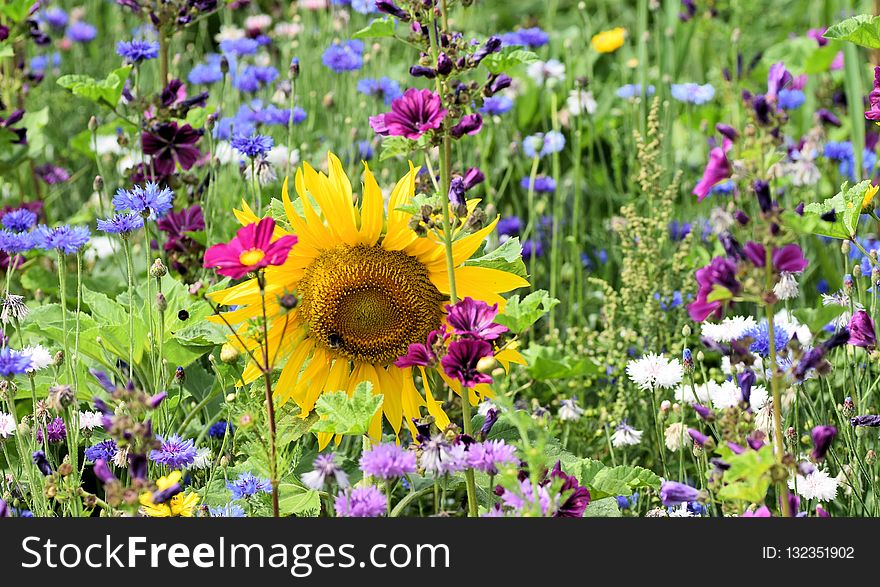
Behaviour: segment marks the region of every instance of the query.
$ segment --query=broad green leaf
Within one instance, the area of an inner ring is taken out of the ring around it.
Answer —
[[[557,379],[564,379],[599,373],[599,367],[588,358],[580,356],[571,356],[555,347],[532,344],[521,352],[528,363],[527,371],[534,379],[543,381]]]
[[[829,39],[835,39],[843,41],[848,41],[860,46],[875,49],[880,48],[880,16],[864,15],[856,15],[832,26],[827,29],[823,36]]]
[[[229,333],[228,329],[224,326],[205,321],[199,321],[183,328],[174,333],[174,338],[183,345],[200,346],[207,346],[226,343]]]
[[[795,229],[810,230],[812,233],[842,239],[851,239],[856,233],[858,222],[862,207],[862,201],[866,192],[871,186],[870,180],[865,180],[849,188],[845,181],[836,195],[821,202],[812,203],[804,207],[803,219],[798,220],[790,215],[784,217],[787,225],[791,225]],[[820,217],[832,211],[836,214],[834,222],[825,221]]]
[[[495,321],[507,327],[514,333],[521,333],[550,311],[559,303],[557,299],[550,297],[546,290],[536,290],[521,300],[519,294],[509,297],[504,313],[497,316]]]
[[[6,58],[14,56],[14,52],[13,48],[10,44],[3,42],[5,43],[0,43],[0,59]]]
[[[465,262],[465,266],[475,266],[501,270],[518,275],[519,277],[526,278],[527,274],[526,267],[522,259],[522,247],[518,237],[514,237],[508,239],[497,248],[477,258],[473,258]]]
[[[290,483],[281,483],[278,488],[279,496],[279,507],[281,515],[287,516],[292,515],[304,517],[314,517],[319,515],[321,507],[319,492]]]
[[[719,284],[714,284],[712,290],[707,297],[707,302],[723,301],[732,299],[733,295],[731,291],[727,288]]]
[[[28,14],[30,8],[33,4],[33,0],[4,0],[4,2],[0,4],[0,13],[5,15],[14,23],[18,23],[24,21]]]
[[[844,313],[849,311],[849,306],[831,305],[826,306],[820,306],[814,309],[810,308],[803,308],[797,309],[792,312],[797,319],[808,327],[812,333],[816,334],[822,330],[833,320]]]
[[[394,19],[390,17],[382,19],[375,19],[366,27],[356,32],[352,36],[353,39],[380,38],[394,37],[395,23]]]
[[[351,397],[343,391],[322,394],[316,403],[315,410],[320,418],[313,426],[313,431],[337,434],[358,435],[366,434],[373,417],[381,407],[383,399],[382,394],[373,394],[372,384],[368,381],[363,381],[357,385]]]
[[[58,85],[69,90],[74,94],[85,98],[97,103],[113,108],[117,106],[126,82],[132,70],[132,66],[124,66],[113,71],[103,80],[96,80],[90,76],[78,74],[72,74],[61,76],[57,81]]]
[[[759,503],[765,499],[767,491],[771,483],[770,469],[775,465],[775,459],[770,445],[766,445],[757,451],[749,450],[737,455],[732,454],[725,459],[730,467],[724,474],[725,484],[717,494],[722,499],[733,499]]]
[[[617,502],[616,497],[607,497],[592,501],[586,508],[584,512],[584,517],[622,517]]]
[[[628,496],[632,494],[634,489],[648,487],[655,489],[659,489],[661,482],[659,477],[653,472],[638,466],[626,466],[622,465],[614,467],[605,467],[596,472],[591,481],[587,484],[593,494],[597,497],[601,495],[615,496],[619,495]]]
[[[509,71],[515,67],[521,65],[534,63],[538,61],[538,56],[533,52],[517,47],[506,47],[499,52],[488,55],[481,62],[491,73],[498,74]]]
[[[417,141],[397,136],[389,136],[382,139],[380,159],[381,162],[394,157],[405,157],[417,149]]]

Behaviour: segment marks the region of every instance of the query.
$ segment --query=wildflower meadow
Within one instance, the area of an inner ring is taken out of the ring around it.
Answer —
[[[3,0],[0,11],[0,517],[10,517],[810,517],[880,517],[880,350],[877,343],[880,231],[880,18],[868,1],[593,0]]]

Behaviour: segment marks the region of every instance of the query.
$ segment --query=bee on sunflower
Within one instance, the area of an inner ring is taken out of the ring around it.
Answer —
[[[380,187],[366,163],[359,206],[340,160],[330,152],[326,176],[305,162],[295,175],[297,206],[290,198],[286,179],[281,194],[286,219],[298,239],[283,263],[267,265],[260,276],[208,295],[217,304],[236,308],[210,319],[235,329],[228,342],[241,352],[251,354],[266,345],[273,366],[282,368],[274,391],[281,404],[292,399],[306,416],[311,412],[322,393],[342,390],[351,395],[360,382],[370,381],[374,393],[384,395],[382,408],[370,425],[370,438],[381,438],[382,413],[397,436],[404,422],[415,437],[414,420],[422,417],[422,407],[443,427],[450,422],[433,392],[424,366],[395,364],[415,344],[424,344],[433,332],[447,332],[445,307],[449,304],[451,272],[458,296],[493,304],[502,312],[506,301],[500,294],[529,285],[525,279],[508,271],[466,264],[496,226],[497,218],[473,233],[456,227],[452,243],[452,272],[448,269],[443,240],[435,231],[417,235],[410,226],[411,214],[401,209],[413,203],[418,168],[412,166],[393,188],[386,212]],[[492,392],[486,383],[467,381],[468,398],[473,405]],[[502,348],[493,356],[506,370],[511,362],[525,363],[513,348]],[[262,221],[244,201],[242,209],[233,211],[244,226]],[[263,374],[259,364],[250,363],[243,372],[241,384],[251,383]],[[440,369],[438,374],[455,393],[462,395],[462,382]],[[290,235],[283,227],[275,224],[271,239],[277,241]],[[266,312],[265,338],[252,322],[261,320]],[[333,435],[318,433],[321,449],[328,444]],[[424,396],[416,388],[416,374],[420,374]],[[290,303],[294,291],[299,303]]]

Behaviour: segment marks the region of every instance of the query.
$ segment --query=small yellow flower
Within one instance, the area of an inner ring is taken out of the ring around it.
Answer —
[[[600,53],[612,53],[621,47],[624,43],[626,32],[625,28],[619,27],[610,30],[601,32],[593,36],[591,40],[591,44],[594,50]]]
[[[625,64],[628,68],[633,69],[637,68],[639,64],[639,62],[637,58],[631,58]]]
[[[167,503],[154,504],[152,500],[152,492],[143,492],[139,498],[143,513],[151,517],[192,517],[193,510],[198,504],[199,500],[197,494],[190,492],[177,494]],[[168,475],[160,478],[156,482],[157,488],[161,491],[171,487],[181,480],[181,471],[174,471]]]
[[[863,197],[862,203],[861,207],[863,211],[870,205],[873,199],[880,189],[880,185],[870,185],[867,189]]]

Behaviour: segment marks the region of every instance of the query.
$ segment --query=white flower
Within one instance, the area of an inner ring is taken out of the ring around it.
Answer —
[[[760,386],[753,386],[750,393],[749,401],[751,409],[755,412],[764,408],[768,403],[772,403],[772,399],[766,387],[758,385]]]
[[[209,467],[211,463],[211,457],[212,457],[210,448],[206,447],[199,447],[196,451],[196,456],[190,467],[192,469],[204,469]]]
[[[123,468],[128,468],[128,447],[119,447],[116,453],[112,459],[113,464],[118,467]]]
[[[761,407],[754,410],[754,415],[755,429],[763,432],[768,436],[773,435],[774,426],[773,405],[772,401],[765,401]]]
[[[116,255],[119,250],[118,239],[114,237],[104,236],[93,236],[89,241],[88,246],[85,250],[84,257],[87,262],[92,263],[100,259],[104,259]]]
[[[0,438],[7,438],[13,436],[16,431],[16,423],[15,419],[12,415],[0,412]]]
[[[9,294],[2,300],[2,311],[0,311],[0,319],[4,324],[8,323],[12,320],[22,320],[29,314],[29,309],[25,303],[23,296],[13,294]]]
[[[799,342],[803,345],[809,345],[812,340],[812,334],[808,326],[803,324],[795,318],[793,314],[787,310],[783,309],[776,313],[774,318],[774,322],[793,335],[796,335]]]
[[[100,412],[94,411],[95,412],[81,411],[79,415],[79,426],[80,430],[93,430],[96,428],[103,428],[103,416]]]
[[[485,400],[477,406],[477,413],[485,418],[487,416],[489,411],[493,409],[498,409],[490,400]]]
[[[742,393],[737,383],[732,380],[728,380],[719,385],[713,381],[709,383],[709,394],[713,407],[718,410],[722,410],[731,407],[738,406],[742,400]]]
[[[282,173],[286,175],[288,163],[291,167],[295,168],[299,161],[299,153],[298,149],[288,150],[287,145],[277,144],[266,156],[267,161],[274,167],[280,169]]]
[[[704,322],[701,327],[701,335],[716,343],[727,343],[740,338],[750,329],[756,326],[756,322],[754,318],[750,316],[734,316],[726,318],[719,323],[714,323]]]
[[[561,421],[575,421],[581,418],[585,411],[577,405],[576,400],[572,398],[572,399],[561,400],[558,412],[558,416]]]
[[[678,506],[669,509],[668,513],[668,517],[698,517],[697,514],[689,510],[687,503],[683,503]]]
[[[286,22],[280,22],[275,25],[273,30],[276,37],[295,38],[301,31],[303,26],[298,23]]]
[[[830,477],[826,471],[816,468],[808,475],[804,476],[800,474],[796,475],[796,483],[797,493],[805,499],[815,499],[818,501],[833,501],[836,497],[839,483],[837,478]],[[789,483],[789,489],[795,489],[795,480],[790,478]]]
[[[658,387],[668,389],[674,387],[680,383],[683,377],[683,368],[679,360],[675,358],[670,360],[663,356],[650,353],[640,359],[629,362],[626,368],[627,376],[642,390],[652,390]]]
[[[687,433],[687,428],[680,422],[675,422],[666,428],[664,432],[666,446],[670,451],[675,452],[679,450],[687,441],[690,437]]]
[[[272,20],[271,16],[264,14],[250,15],[245,19],[244,23],[246,30],[255,30],[262,31],[268,28],[272,24]]]
[[[674,396],[677,401],[691,403],[697,402],[702,404],[707,403],[710,399],[710,390],[708,384],[695,384],[692,389],[690,383],[680,385],[676,390]],[[696,390],[696,396],[694,393]]]
[[[219,43],[225,40],[235,40],[243,38],[246,36],[246,31],[234,25],[221,25],[220,30],[215,36],[215,41]]]
[[[776,296],[779,300],[786,300],[793,299],[799,296],[799,289],[797,281],[793,273],[787,272],[782,272],[779,282],[774,286],[773,291]]]
[[[591,115],[595,114],[597,107],[597,103],[593,96],[592,92],[585,90],[571,90],[566,101],[567,108],[572,115],[578,116],[584,113]]]
[[[545,62],[543,61],[537,61],[529,65],[527,69],[528,75],[539,85],[543,85],[546,83],[549,87],[557,83],[565,80],[565,65],[556,59],[551,59]]]
[[[832,294],[822,294],[822,302],[823,306],[835,305],[850,308],[850,296],[842,290]],[[847,309],[830,323],[837,329],[842,328],[847,326],[852,316],[851,312]],[[863,310],[864,306],[857,301],[853,301],[853,306],[856,311]]]
[[[29,373],[34,373],[52,365],[54,361],[53,357],[47,349],[41,345],[35,345],[22,348],[22,353],[30,359],[31,364],[30,368],[26,370]]]
[[[640,443],[643,432],[635,429],[625,424],[619,424],[611,438],[612,446],[616,448],[635,445]]]

